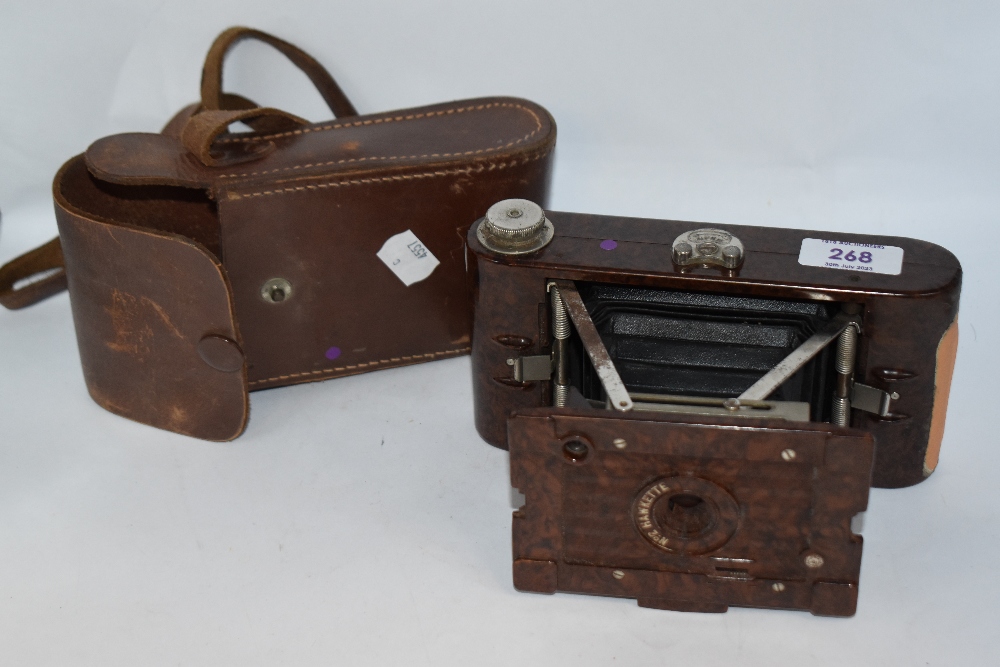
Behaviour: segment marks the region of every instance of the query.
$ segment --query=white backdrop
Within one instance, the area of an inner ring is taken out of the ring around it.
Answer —
[[[329,68],[362,113],[483,95],[521,95],[547,106],[560,126],[551,209],[909,236],[936,242],[954,251],[965,267],[960,348],[941,463],[934,477],[912,489],[871,492],[858,614],[852,619],[819,619],[804,613],[734,609],[721,616],[642,610],[632,601],[568,595],[516,594],[511,585],[507,455],[482,443],[473,429],[468,358],[253,394],[248,433],[232,444],[209,444],[140,426],[102,411],[86,396],[65,294],[23,312],[0,314],[0,663],[39,665],[513,664],[918,665],[986,664],[995,659],[998,582],[998,453],[992,417],[997,374],[996,234],[1000,197],[1000,5],[994,2],[484,2],[398,2],[82,1],[0,5],[0,263],[56,234],[47,188],[59,164],[104,134],[157,130],[176,109],[196,99],[202,59],[214,35],[229,25],[246,23],[303,46]],[[328,115],[302,75],[264,46],[243,43],[226,71],[227,88],[318,121]]]

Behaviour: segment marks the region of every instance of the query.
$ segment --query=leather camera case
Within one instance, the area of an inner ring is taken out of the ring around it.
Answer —
[[[122,134],[101,139],[61,167],[53,186],[60,238],[0,270],[0,302],[19,308],[68,286],[85,378],[92,397],[107,410],[149,425],[208,440],[225,441],[240,436],[248,420],[248,391],[336,377],[466,354],[470,351],[471,304],[464,243],[468,228],[497,198],[546,197],[556,132],[552,118],[541,106],[519,98],[483,98],[360,116],[318,62],[289,43],[252,29],[234,28],[222,33],[209,52],[202,80],[202,103],[182,110],[160,134]],[[221,90],[222,63],[231,46],[250,37],[276,47],[311,78],[337,118],[316,125]],[[416,281],[393,271],[400,250],[439,265]],[[64,262],[66,268],[16,290],[17,280]],[[229,133],[231,123],[249,124],[252,133]],[[397,242],[386,260],[379,257],[392,238]]]

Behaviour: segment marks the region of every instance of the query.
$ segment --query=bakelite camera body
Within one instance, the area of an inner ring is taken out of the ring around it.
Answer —
[[[809,610],[818,615],[849,616],[856,610],[862,542],[851,523],[867,506],[869,487],[905,487],[922,481],[937,465],[956,350],[961,268],[955,256],[937,245],[905,238],[616,217],[544,211],[526,199],[499,202],[471,228],[467,242],[477,270],[472,361],[477,430],[488,443],[510,450],[511,482],[526,498],[513,517],[514,584],[520,591],[562,591],[636,598],[641,606],[676,610],[725,611],[729,605]]]

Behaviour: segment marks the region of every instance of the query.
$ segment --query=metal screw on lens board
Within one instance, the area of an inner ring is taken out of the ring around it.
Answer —
[[[292,285],[286,279],[280,278],[272,278],[265,283],[261,288],[260,293],[261,298],[266,302],[276,304],[286,301],[292,296],[293,292]]]
[[[818,568],[823,566],[825,562],[823,557],[817,554],[810,554],[805,557],[804,562],[807,567],[814,569]]]

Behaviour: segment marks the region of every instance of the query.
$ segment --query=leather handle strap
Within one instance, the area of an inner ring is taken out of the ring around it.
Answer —
[[[235,100],[225,98],[227,94],[222,92],[223,63],[230,49],[238,43],[246,39],[255,39],[273,47],[284,55],[309,77],[335,116],[339,118],[357,115],[357,111],[334,79],[317,60],[297,47],[283,40],[258,30],[246,27],[232,27],[221,33],[212,45],[207,55],[203,70],[201,85],[202,108],[208,110],[231,109],[227,104]]]
[[[228,130],[229,125],[235,122],[264,118],[272,118],[296,125],[306,125],[308,121],[274,108],[259,107],[243,110],[204,110],[189,117],[181,133],[181,140],[184,146],[206,166],[215,167],[228,166],[259,159],[275,149],[274,142],[266,141],[245,142],[237,141],[229,142],[223,147],[213,146],[219,136]]]
[[[59,238],[55,238],[44,245],[16,258],[0,268],[0,304],[11,310],[15,310],[27,307],[63,291],[68,287],[62,250]],[[16,284],[39,275],[37,280],[28,283],[15,289]]]
[[[200,102],[186,106],[176,113],[161,130],[161,134],[174,137],[179,139],[185,125],[192,116],[202,110]],[[276,133],[293,129],[298,123],[288,123],[287,120],[271,116],[265,116],[257,119],[247,119],[246,124],[250,126],[256,131],[266,133]],[[227,93],[223,93],[222,97],[224,110],[241,110],[255,108],[260,106],[249,99],[239,95]]]

